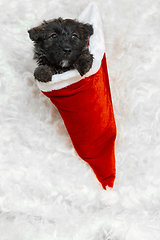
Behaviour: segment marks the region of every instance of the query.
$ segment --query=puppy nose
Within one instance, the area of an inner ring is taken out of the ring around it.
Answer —
[[[65,54],[70,54],[71,52],[71,48],[67,47],[65,47],[64,46],[63,51]]]

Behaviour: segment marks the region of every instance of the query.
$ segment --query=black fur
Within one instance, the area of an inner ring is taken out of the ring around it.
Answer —
[[[93,29],[92,25],[88,24],[84,24],[79,22],[75,20],[58,18],[53,20],[48,21],[44,21],[41,25],[35,28],[30,29],[28,32],[31,40],[34,41],[34,58],[37,62],[38,66],[35,70],[34,75],[37,80],[44,82],[50,81],[53,74],[61,73],[74,68],[78,70],[81,76],[82,76],[88,72],[92,66],[93,61],[93,57],[90,53],[88,49],[88,44],[89,38],[93,33]]]

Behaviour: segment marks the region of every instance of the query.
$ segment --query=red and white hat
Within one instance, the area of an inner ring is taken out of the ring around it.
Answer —
[[[90,39],[89,48],[94,57],[93,66],[87,74],[81,77],[77,70],[70,70],[70,71],[52,76],[52,81],[45,83],[37,82],[39,88],[51,101],[58,109],[61,115],[74,147],[80,157],[90,165],[98,179],[104,189],[107,187],[113,187],[116,174],[115,161],[115,148],[116,128],[112,103],[109,82],[105,51],[105,47],[101,21],[96,4],[90,3],[80,16],[79,20],[83,22],[93,24],[94,32]]]

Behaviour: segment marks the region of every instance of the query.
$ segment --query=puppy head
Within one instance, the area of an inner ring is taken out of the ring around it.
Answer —
[[[28,32],[31,40],[34,41],[35,51],[35,59],[40,63],[42,60],[48,62],[45,64],[54,65],[60,67],[71,67],[80,55],[83,50],[87,47],[89,38],[93,33],[93,29],[92,25],[88,24],[84,24],[74,20],[68,19],[63,20],[62,18],[52,20],[48,21],[44,21],[41,25],[35,28],[30,29]]]

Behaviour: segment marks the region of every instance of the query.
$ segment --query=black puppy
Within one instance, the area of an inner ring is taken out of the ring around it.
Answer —
[[[28,32],[31,40],[34,41],[34,58],[37,62],[38,66],[35,70],[34,74],[35,78],[39,81],[46,82],[51,81],[51,77],[55,74],[62,73],[71,69],[77,69],[81,76],[82,76],[88,72],[92,66],[93,60],[93,55],[89,51],[88,46],[89,38],[93,33],[93,29],[92,25],[88,24],[84,24],[79,22],[75,20],[58,18],[53,20],[48,21],[44,21],[41,25],[35,28],[30,29]]]

